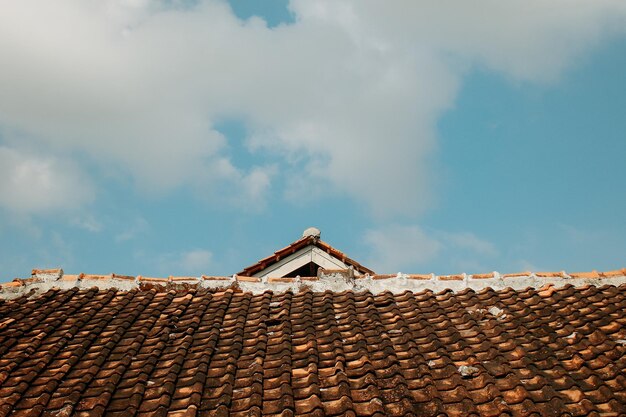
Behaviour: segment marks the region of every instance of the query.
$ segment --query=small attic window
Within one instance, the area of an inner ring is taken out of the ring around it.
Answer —
[[[310,263],[306,264],[284,276],[287,277],[294,277],[298,276],[305,277],[313,277],[317,276],[318,272],[319,266],[313,262],[308,262]]]

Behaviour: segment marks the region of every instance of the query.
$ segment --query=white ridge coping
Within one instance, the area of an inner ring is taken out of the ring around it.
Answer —
[[[626,269],[601,273],[595,272],[570,275],[564,272],[504,274],[496,272],[488,274],[476,274],[478,278],[464,273],[450,276],[430,274],[424,275],[399,274],[367,276],[355,278],[345,271],[334,271],[322,272],[319,277],[284,279],[284,278],[261,280],[255,277],[228,276],[224,277],[171,277],[165,278],[129,277],[112,274],[106,275],[67,275],[60,270],[33,270],[32,278],[15,281],[0,285],[0,298],[13,299],[24,295],[35,296],[54,288],[64,289],[83,288],[116,289],[126,291],[138,288],[149,288],[153,287],[166,289],[189,288],[225,289],[232,288],[258,295],[266,291],[281,292],[290,291],[297,292],[307,288],[315,292],[331,291],[335,292],[352,291],[360,292],[367,291],[377,294],[388,291],[393,293],[431,291],[436,293],[447,290],[458,292],[467,289],[478,291],[488,288],[499,290],[507,288],[522,290],[529,287],[537,289],[550,285],[557,287],[572,285],[576,287],[590,285],[594,286],[611,285],[618,286],[626,283]]]

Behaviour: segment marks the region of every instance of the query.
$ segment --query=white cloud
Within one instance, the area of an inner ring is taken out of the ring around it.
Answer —
[[[207,201],[221,204],[228,203],[253,211],[265,206],[266,198],[271,186],[272,179],[277,173],[277,167],[274,165],[252,167],[247,173],[237,169],[227,158],[219,158],[211,166],[206,168],[205,176],[205,180],[198,184],[201,187],[209,183],[213,180],[213,189],[205,194]]]
[[[457,233],[441,232],[439,234],[441,239],[449,244],[449,245],[457,247],[461,249],[465,249],[480,255],[491,256],[497,256],[498,251],[492,243],[478,237],[472,233],[466,232]]]
[[[264,199],[264,195],[268,190],[270,186],[272,176],[274,176],[276,172],[276,168],[272,166],[270,167],[256,167],[253,169],[246,175],[241,178],[245,196],[254,201],[261,201]]]
[[[192,250],[175,253],[170,253],[159,256],[158,268],[162,273],[169,274],[186,274],[195,276],[199,276],[203,274],[207,274],[213,263],[213,254],[211,251],[204,249],[197,248]]]
[[[90,214],[84,214],[86,215],[74,217],[72,221],[73,224],[80,228],[93,233],[97,233],[102,231],[104,227],[102,223],[96,219],[94,215]]]
[[[196,249],[182,254],[180,262],[181,266],[184,271],[194,271],[199,274],[206,271],[211,265],[213,256],[211,251],[200,249]]]
[[[142,217],[138,217],[121,232],[115,235],[115,241],[119,243],[130,240],[135,238],[139,235],[145,233],[150,230],[150,225],[147,220]]]
[[[396,225],[369,230],[365,233],[364,240],[370,249],[371,254],[368,264],[376,271],[380,273],[393,273],[398,271],[414,273],[432,272],[422,270],[426,266],[431,265],[433,261],[445,259],[447,266],[459,269],[455,271],[431,271],[439,273],[482,272],[491,270],[482,265],[481,261],[486,259],[491,260],[500,253],[492,243],[469,232],[460,232],[454,233],[445,231],[431,230],[427,231],[416,225]]]
[[[370,247],[373,254],[369,263],[378,273],[391,273],[400,271],[403,268],[410,267],[428,262],[438,256],[443,246],[441,242],[426,233],[418,226],[404,226],[395,225],[382,229],[370,230],[366,232],[364,240],[366,244]]]
[[[0,146],[0,206],[13,212],[22,213],[35,213],[53,210],[77,208],[93,199],[94,193],[91,184],[86,181],[74,164],[68,161],[50,156],[42,156],[24,152],[4,146]]]
[[[91,162],[130,174],[141,189],[161,192],[188,183],[201,190],[214,187],[216,182],[230,183],[252,198],[262,197],[271,184],[272,172],[261,166],[236,167],[225,155],[226,139],[212,127],[223,118],[240,118],[248,123],[251,134],[248,143],[251,150],[267,149],[286,158],[278,170],[303,177],[289,194],[312,188],[348,194],[365,202],[378,214],[418,213],[431,204],[429,160],[435,147],[436,120],[453,104],[465,70],[474,66],[485,67],[517,80],[540,82],[553,80],[591,46],[626,27],[626,3],[620,0],[593,1],[567,0],[508,2],[485,0],[474,2],[394,2],[321,0],[314,2],[295,0],[290,3],[297,22],[269,30],[259,18],[240,22],[223,1],[205,1],[193,8],[167,7],[167,2],[133,1],[83,1],[63,0],[42,3],[26,0],[0,3],[0,55],[4,58],[0,84],[0,126],[16,132],[11,140],[52,147],[57,154],[79,152],[89,156]],[[52,164],[47,175],[58,175],[66,182],[82,176],[75,170]],[[68,188],[60,188],[66,201],[73,195]]]

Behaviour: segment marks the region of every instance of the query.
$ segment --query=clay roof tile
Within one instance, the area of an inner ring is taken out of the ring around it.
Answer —
[[[270,414],[298,416],[325,415],[473,415],[479,417],[501,415],[620,415],[626,406],[626,387],[623,383],[626,311],[621,305],[626,301],[626,286],[579,287],[547,285],[541,288],[470,291],[375,292],[354,290],[315,292],[305,287],[302,291],[246,293],[230,288],[223,290],[197,289],[179,285],[162,289],[55,289],[39,295],[0,301],[0,414],[89,415],[173,415],[177,416]],[[141,283],[168,283],[177,279],[138,277]],[[259,282],[259,278],[238,276],[239,282]],[[100,276],[82,275],[82,280],[98,280]],[[3,285],[24,285],[23,280]],[[409,282],[420,284],[422,276]]]

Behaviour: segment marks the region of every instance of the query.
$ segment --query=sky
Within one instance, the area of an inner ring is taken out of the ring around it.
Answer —
[[[626,3],[621,0],[438,1],[298,0],[233,1],[63,0],[48,2],[0,0],[0,239],[0,282],[30,275],[31,268],[63,268],[65,272],[154,276],[185,275],[230,275],[294,241],[311,225],[321,229],[322,239],[378,273],[453,273],[610,270],[626,267]]]

